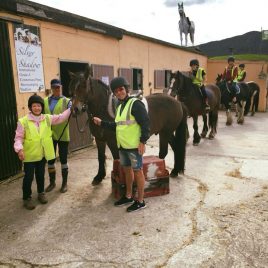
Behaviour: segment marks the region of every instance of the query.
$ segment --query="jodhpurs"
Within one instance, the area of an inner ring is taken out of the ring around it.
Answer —
[[[57,141],[53,140],[54,148],[56,154],[57,144],[58,146],[59,152],[59,156],[61,164],[61,169],[65,169],[68,168],[67,160],[68,150],[69,141]],[[56,159],[53,159],[48,161],[48,167],[54,167],[54,164]]]

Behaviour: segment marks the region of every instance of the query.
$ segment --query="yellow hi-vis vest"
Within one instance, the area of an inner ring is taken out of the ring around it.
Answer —
[[[240,70],[238,70],[237,81],[240,81],[242,79],[245,72],[245,70],[238,69]]]
[[[39,128],[39,132],[34,122],[28,119],[27,115],[22,118],[18,119],[24,128],[25,132],[23,146],[25,157],[24,162],[31,162],[40,161],[44,156],[47,160],[51,160],[55,158],[55,154],[53,145],[50,119],[50,115],[45,115],[45,120],[40,121]]]
[[[139,148],[138,147],[138,146],[140,142],[141,130],[140,125],[136,122],[135,118],[131,113],[133,103],[138,99],[136,98],[132,98],[130,99],[129,99],[120,115],[121,106],[122,104],[119,105],[116,112],[115,123],[116,121],[116,132],[117,144],[118,148],[131,149]]]
[[[199,88],[200,87],[203,85],[203,79],[202,72],[205,70],[202,68],[198,68],[198,69],[194,78],[192,82],[194,83],[192,84],[196,84]]]
[[[49,104],[48,97],[44,99],[44,109],[46,114],[59,114],[63,113],[68,107],[67,107],[69,100],[68,98],[64,97],[60,98],[54,108],[54,109],[52,113],[51,112],[49,108]],[[63,131],[63,130],[67,123],[67,121],[57,125],[52,126],[52,134],[53,140],[58,140],[60,137]],[[64,132],[60,140],[61,141],[70,141],[69,126],[69,124],[68,124],[64,131]]]

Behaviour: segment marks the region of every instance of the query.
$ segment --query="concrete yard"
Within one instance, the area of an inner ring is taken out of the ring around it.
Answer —
[[[268,113],[257,113],[254,117],[246,116],[244,125],[233,124],[230,128],[225,125],[226,117],[224,112],[220,112],[218,128],[218,132],[214,140],[203,139],[199,146],[192,146],[192,136],[187,144],[186,166],[185,175],[170,179],[170,194],[146,199],[147,208],[134,213],[127,213],[124,207],[113,207],[114,198],[111,193],[111,179],[112,160],[110,152],[107,152],[107,176],[101,185],[93,187],[91,181],[97,171],[97,149],[93,147],[72,153],[69,158],[70,175],[68,192],[62,195],[59,191],[61,180],[58,175],[56,190],[48,194],[49,203],[45,205],[37,204],[36,210],[28,211],[22,207],[21,192],[22,179],[8,180],[0,184],[1,205],[0,210],[0,267],[57,267],[61,268],[82,267],[116,267],[120,268],[161,267],[175,268],[198,267],[268,267]],[[158,155],[158,136],[152,136],[148,143],[146,155]],[[173,165],[173,155],[170,150],[165,162],[170,171]],[[33,187],[33,198],[36,198],[36,186],[34,182]],[[192,122],[189,118],[189,128],[192,135]],[[59,175],[60,167],[59,161],[56,166]]]

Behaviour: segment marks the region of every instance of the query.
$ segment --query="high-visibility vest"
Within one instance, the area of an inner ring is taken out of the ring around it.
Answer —
[[[203,85],[203,79],[202,72],[205,70],[202,68],[198,68],[198,69],[194,78],[192,82],[194,83],[192,84],[195,84],[200,87]]]
[[[49,106],[49,99],[48,97],[44,99],[44,109],[46,114],[60,114],[64,112],[68,107],[67,107],[69,100],[69,98],[63,97],[60,98],[55,106],[53,111],[51,113]],[[63,122],[63,123],[56,125],[52,126],[53,139],[56,140],[57,140],[61,137],[60,141],[70,141],[69,127],[69,123],[65,129],[67,122]],[[65,128],[64,133],[62,134],[64,128]]]
[[[245,70],[238,69],[240,70],[238,70],[237,81],[239,81],[243,78],[245,71]]]
[[[25,132],[23,146],[24,153],[25,157],[24,162],[33,162],[42,160],[44,156],[47,160],[51,160],[55,158],[54,146],[53,146],[51,126],[50,119],[50,115],[45,115],[45,120],[40,121],[39,128],[39,132],[34,122],[28,119],[27,115],[19,119],[19,123],[20,122],[24,128]]]
[[[115,123],[116,121],[116,132],[117,144],[118,148],[123,147],[121,148],[128,149],[133,149],[138,148],[138,146],[140,142],[141,130],[140,125],[136,122],[135,118],[131,113],[132,108],[133,104],[137,99],[138,98],[132,98],[127,101],[127,102],[120,116],[120,112],[122,104],[119,105],[116,112]]]

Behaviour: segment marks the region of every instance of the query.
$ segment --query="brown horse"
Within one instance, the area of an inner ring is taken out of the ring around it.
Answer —
[[[209,116],[209,128],[207,122],[207,116],[203,102],[200,90],[197,86],[192,83],[192,79],[181,72],[177,70],[177,72],[171,74],[170,83],[168,94],[174,97],[178,96],[180,100],[184,102],[188,109],[189,114],[193,119],[194,136],[193,137],[193,145],[199,145],[201,137],[205,138],[210,127],[209,139],[214,139],[217,132],[218,112],[220,107],[220,103],[221,97],[220,89],[215,85],[210,84],[205,87],[207,94],[210,107]],[[198,130],[198,116],[202,114],[204,124],[202,132],[200,137]]]
[[[94,178],[92,184],[95,185],[100,183],[106,175],[105,164],[105,149],[107,144],[111,152],[114,159],[118,159],[119,155],[116,140],[115,132],[110,130],[101,128],[93,123],[92,117],[97,116],[104,120],[114,120],[114,113],[112,107],[113,96],[109,87],[101,81],[91,77],[91,67],[89,65],[83,73],[70,73],[71,77],[69,88],[69,92],[72,97],[73,108],[76,113],[86,106],[87,113],[90,119],[89,124],[90,130],[96,141],[98,152],[99,169],[97,174]],[[159,158],[164,159],[168,152],[168,145],[169,143],[174,153],[174,166],[170,175],[174,177],[179,173],[183,173],[185,168],[186,140],[187,118],[187,113],[186,108],[182,103],[178,102],[172,97],[162,94],[153,94],[145,98],[148,104],[148,112],[150,120],[150,134],[159,134]]]

